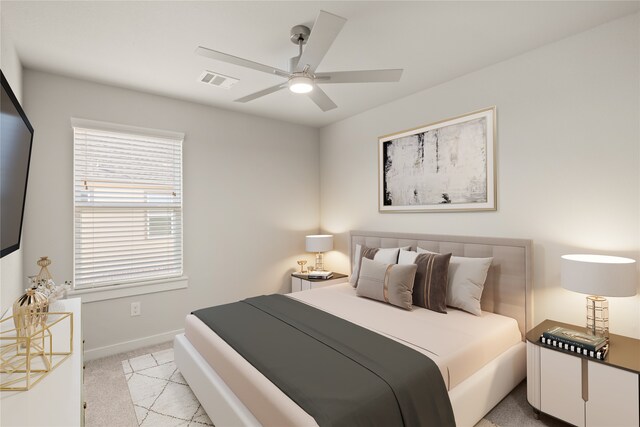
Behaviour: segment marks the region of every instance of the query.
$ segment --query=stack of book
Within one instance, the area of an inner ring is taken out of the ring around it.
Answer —
[[[541,342],[547,345],[601,360],[605,359],[608,349],[608,342],[606,337],[596,336],[582,332],[558,326],[551,328],[543,333],[540,338]]]
[[[329,279],[333,277],[333,272],[327,271],[313,271],[308,273],[308,278],[311,279]]]

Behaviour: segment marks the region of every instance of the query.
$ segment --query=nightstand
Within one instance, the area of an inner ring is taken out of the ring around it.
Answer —
[[[608,354],[604,360],[599,360],[547,346],[540,342],[540,335],[551,327],[560,326],[582,331],[584,327],[549,320],[545,320],[526,334],[527,354],[527,400],[537,413],[542,412],[580,427],[601,426],[638,426],[640,422],[640,340],[613,334],[610,334]]]
[[[304,275],[302,275],[295,273],[291,274],[292,284],[292,292],[295,292],[325,287],[341,283],[348,281],[348,276],[344,274],[334,272],[334,273],[331,279],[310,279]]]

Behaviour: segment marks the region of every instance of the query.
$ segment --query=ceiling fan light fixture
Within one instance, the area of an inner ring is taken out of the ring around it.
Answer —
[[[289,90],[294,93],[308,93],[312,91],[314,86],[313,85],[313,79],[307,76],[292,76],[288,82]]]

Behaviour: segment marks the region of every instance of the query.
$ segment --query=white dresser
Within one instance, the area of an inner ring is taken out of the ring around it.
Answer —
[[[44,426],[58,426],[71,427],[84,426],[83,389],[83,350],[81,326],[81,302],[79,297],[56,302],[50,309],[51,312],[73,312],[73,351],[70,357],[28,391],[0,391],[0,423],[1,427]],[[69,340],[61,332],[54,338],[57,340]]]

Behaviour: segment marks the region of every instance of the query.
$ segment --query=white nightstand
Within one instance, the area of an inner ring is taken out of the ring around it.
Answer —
[[[306,290],[314,289],[324,287],[341,283],[348,281],[348,276],[344,274],[334,273],[331,279],[310,279],[302,275],[294,273],[291,275],[292,283],[292,292],[296,292]]]
[[[610,334],[608,354],[604,360],[599,360],[543,345],[539,340],[542,333],[554,326],[560,326],[576,330],[585,330],[579,326],[546,320],[527,333],[527,399],[534,410],[548,414],[580,427],[597,426],[638,426],[640,422],[640,393],[639,389],[640,361],[640,340],[622,336]]]

